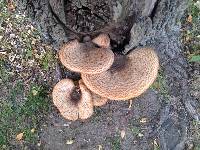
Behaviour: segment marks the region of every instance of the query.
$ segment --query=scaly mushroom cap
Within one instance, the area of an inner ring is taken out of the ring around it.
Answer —
[[[93,39],[92,42],[96,44],[100,47],[109,48],[110,46],[110,39],[108,35],[106,34],[100,34],[100,35]]]
[[[53,90],[52,97],[53,95],[53,101],[55,105],[58,109],[63,117],[70,120],[77,120],[78,118],[82,119],[86,119],[90,117],[93,113],[93,104],[90,92],[89,91],[84,85],[80,85],[80,94],[79,91],[76,91],[76,87],[71,79],[64,79],[62,80],[56,84]]]
[[[149,88],[149,87],[154,81],[156,79],[159,67],[159,62],[158,57],[153,49],[147,48],[141,48],[143,49],[138,49],[133,51],[129,54],[126,56],[116,57],[116,59],[113,65],[110,69],[105,72],[98,74],[91,75],[87,74],[82,74],[82,77],[83,81],[88,88],[93,92],[103,97],[114,100],[125,100],[136,97],[140,95],[146,90]]]
[[[64,66],[72,71],[77,72],[81,72],[89,74],[94,74],[103,72],[109,69],[113,63],[114,59],[114,53],[108,48],[98,48],[93,44],[92,43],[90,44],[79,43],[77,40],[73,40],[64,45],[61,49],[59,53],[59,56],[60,60]]]
[[[94,107],[95,106],[102,106],[106,104],[108,100],[107,98],[101,97],[101,96],[96,94],[91,91],[90,91],[92,98]],[[83,81],[84,80],[79,80],[79,85],[85,85]]]

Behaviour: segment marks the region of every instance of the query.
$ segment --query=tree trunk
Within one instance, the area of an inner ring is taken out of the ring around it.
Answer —
[[[111,111],[110,117],[114,120],[105,125],[109,135],[109,127],[123,129],[127,129],[126,138],[120,142],[121,149],[152,149],[156,144],[151,145],[156,138],[162,150],[181,150],[185,148],[185,144],[188,139],[189,120],[192,116],[195,120],[199,120],[199,115],[195,109],[196,103],[190,96],[190,92],[188,82],[188,64],[183,54],[183,48],[181,42],[181,19],[187,6],[187,0],[118,0],[110,11],[111,15],[111,19],[103,19],[105,23],[101,23],[102,26],[97,29],[85,31],[82,27],[74,29],[68,20],[71,17],[73,22],[74,16],[66,16],[67,1],[61,0],[25,0],[20,2],[21,9],[25,9],[33,19],[47,43],[48,42],[57,49],[65,42],[74,38],[82,39],[86,35],[94,36],[103,31],[110,34],[113,52],[125,54],[138,47],[150,46],[156,50],[160,59],[160,71],[166,83],[165,91],[149,90],[142,96],[134,100],[132,110],[125,110],[127,103],[119,102],[112,102],[100,110],[106,113],[100,116],[102,121],[98,124],[103,126],[105,122],[110,122],[106,115]],[[91,144],[86,144],[86,149],[90,149],[94,148],[94,144],[105,143],[105,148],[111,149],[109,143],[104,141],[106,134],[104,135],[96,123],[91,122],[87,122],[78,127],[80,132],[68,129],[63,132],[70,135],[76,135],[77,140],[83,137],[88,138],[98,142]],[[148,122],[141,126],[146,128],[141,138],[138,138],[129,131],[129,124],[138,126],[138,123],[130,124],[136,119],[140,119],[143,117],[147,118]],[[46,148],[53,148],[64,149],[67,147],[58,145],[52,141],[54,143],[47,144]],[[79,0],[83,8],[84,2],[87,7],[89,1],[83,0]],[[81,142],[70,148],[72,149],[81,148]],[[75,75],[68,71],[66,76],[74,78]],[[44,131],[49,135],[53,134],[50,130]],[[95,17],[106,17],[105,13]],[[92,133],[99,133],[94,137],[90,137]],[[94,22],[94,28],[99,24]],[[92,128],[87,132],[87,126]],[[84,11],[91,8],[85,8]],[[129,114],[124,113],[128,111]],[[48,127],[54,129],[54,127]],[[135,144],[133,141],[137,141]]]

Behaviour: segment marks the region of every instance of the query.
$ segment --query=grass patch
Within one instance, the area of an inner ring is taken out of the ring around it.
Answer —
[[[188,27],[184,30],[183,37],[185,46],[188,51],[187,53],[189,62],[200,62],[200,1],[198,0],[189,0],[189,6],[187,12],[187,17],[183,24]],[[188,19],[189,18],[191,19]]]
[[[195,55],[191,57],[189,61],[192,62],[200,62],[200,55]]]
[[[194,0],[189,0],[188,14],[192,16],[193,23],[197,23],[199,21],[200,15],[200,1]]]
[[[112,138],[109,138],[109,142],[111,143],[112,149],[113,150],[121,150],[121,147],[120,136],[116,136]]]
[[[193,139],[194,143],[194,150],[199,150],[200,148],[200,142],[199,144],[200,138],[200,122],[199,122],[195,120],[192,121],[192,126],[191,131],[194,137],[193,136],[194,140]]]
[[[2,82],[4,85],[8,80],[9,82],[10,76],[10,75],[5,66],[5,61],[1,60],[0,61],[0,86]]]
[[[114,137],[111,142],[112,146],[112,150],[121,150],[121,146],[120,137]]]
[[[43,69],[47,71],[48,69],[49,71],[49,67],[51,67],[53,62],[55,61],[55,57],[52,51],[47,51],[42,58],[40,62],[41,65]]]
[[[133,126],[132,125],[131,130],[134,136],[137,136],[140,132],[140,128],[135,126]]]
[[[39,124],[39,122],[49,110],[49,104],[47,96],[47,91],[41,86],[33,85],[25,98],[25,102],[22,104],[17,103],[17,98],[19,95],[23,95],[24,90],[23,89],[23,84],[19,82],[16,85],[10,92],[10,95],[8,99],[0,101],[0,107],[1,111],[0,116],[0,148],[4,148],[9,149],[11,145],[11,142],[15,141],[16,135],[19,133],[24,133],[23,140],[29,143],[34,144],[37,142],[37,131]]]
[[[159,71],[158,76],[155,82],[151,85],[151,89],[157,90],[162,96],[165,96],[163,97],[167,100],[169,100],[169,93],[167,89],[167,85],[165,77],[162,71]]]
[[[106,141],[111,144],[111,149],[114,150],[121,150],[121,143],[120,136],[117,136],[113,137],[108,137],[107,136]]]

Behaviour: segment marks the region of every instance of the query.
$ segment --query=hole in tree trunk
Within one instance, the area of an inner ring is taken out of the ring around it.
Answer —
[[[63,16],[59,16],[59,8],[61,8],[56,5],[60,5],[61,2],[52,0],[50,0],[50,5],[54,14],[58,20],[64,24],[64,28],[72,33],[72,37],[83,39],[83,37],[88,36],[92,38],[96,36],[101,33],[107,33],[110,37],[112,50],[116,53],[121,53],[124,49],[125,45],[129,43],[130,37],[130,31],[132,26],[135,21],[135,13],[132,8],[134,3],[130,0],[73,0],[63,0]]]

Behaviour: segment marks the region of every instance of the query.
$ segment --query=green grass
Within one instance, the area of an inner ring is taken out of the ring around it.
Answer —
[[[166,100],[169,100],[169,92],[168,92],[166,80],[164,75],[162,71],[159,71],[158,76],[155,82],[151,85],[151,89],[157,90]]]
[[[121,150],[121,139],[119,135],[112,137],[106,137],[106,142],[111,144],[111,149],[114,150]]]
[[[55,57],[52,51],[47,51],[43,57],[42,58],[40,62],[41,65],[44,70],[48,70],[51,65],[52,67],[52,63],[54,63],[55,59]]]
[[[121,150],[121,146],[120,137],[115,137],[113,138],[111,144],[112,142],[112,150]]]
[[[189,61],[190,62],[200,62],[200,55],[195,55],[191,57]]]
[[[192,22],[188,23],[189,22],[185,22],[185,24],[189,24],[190,28],[189,29],[185,31],[183,36],[187,39],[189,39],[190,40],[186,41],[186,45],[188,45],[189,52],[188,58],[189,62],[200,62],[200,2],[197,2],[197,0],[189,0],[189,6],[187,11],[187,15],[190,16],[192,16]]]
[[[26,99],[24,103],[22,104],[17,103],[17,98],[19,95],[23,95],[24,90],[23,88],[23,84],[19,82],[18,82],[14,88],[10,91],[9,95],[10,95],[7,100],[0,101],[0,107],[1,111],[0,116],[0,150],[2,147],[7,148],[10,146],[10,141],[16,140],[15,139],[17,134],[22,133],[23,131],[24,135],[23,140],[32,144],[34,144],[37,140],[37,130],[39,123],[39,122],[42,118],[49,110],[49,104],[47,96],[47,91],[41,86],[33,85],[25,98]],[[34,133],[30,131],[32,130],[30,129],[37,129]]]
[[[5,66],[5,61],[0,59],[0,81],[1,79],[0,84],[1,86],[1,83],[7,83],[5,82],[9,81],[10,75],[8,71]]]
[[[134,136],[137,136],[140,132],[140,128],[135,126],[133,126],[132,125],[131,130]]]
[[[198,4],[197,1],[198,0],[189,0],[189,6],[188,11],[189,15],[192,15],[193,21],[195,23],[197,23],[199,21],[200,15],[200,6],[196,5]]]

